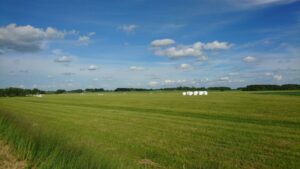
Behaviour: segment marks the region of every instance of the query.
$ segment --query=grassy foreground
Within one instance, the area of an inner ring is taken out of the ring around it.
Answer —
[[[208,96],[181,96],[180,92],[139,92],[137,93],[104,93],[104,95],[91,94],[81,95],[77,94],[47,95],[43,98],[29,97],[0,98],[0,138],[11,144],[22,157],[32,162],[31,166],[35,166],[42,169],[81,168],[200,168],[263,168],[299,168],[300,164],[300,97],[296,95],[261,94],[253,92],[210,92]]]

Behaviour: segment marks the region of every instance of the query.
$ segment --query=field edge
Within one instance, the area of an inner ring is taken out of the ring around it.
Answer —
[[[67,140],[65,140],[61,137],[57,137],[54,133],[50,134],[45,134],[40,130],[33,130],[31,126],[28,122],[22,120],[9,113],[0,111],[0,139],[7,143],[11,148],[11,149],[17,153],[22,160],[26,160],[28,163],[27,169],[31,169],[35,168],[52,169],[59,169],[63,168],[82,169],[82,168],[89,169],[96,169],[117,168],[113,164],[109,163],[105,157],[94,156],[86,149],[81,146],[76,146],[69,144]]]

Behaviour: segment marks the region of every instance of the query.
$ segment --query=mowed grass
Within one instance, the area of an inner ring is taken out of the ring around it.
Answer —
[[[285,95],[296,96],[300,96],[300,91],[268,91],[266,92],[258,92],[259,94],[263,94],[278,95]]]
[[[253,92],[210,92],[208,96],[181,96],[181,92],[130,92],[128,93],[104,93],[104,95],[90,94],[83,95],[77,94],[46,95],[42,98],[30,97],[0,98],[0,116],[4,119],[0,125],[0,135],[9,142],[16,147],[17,151],[39,168],[154,168],[226,168],[230,169],[239,168],[257,168],[261,169],[268,168],[292,168],[296,169],[300,167],[300,97],[285,95],[271,95],[253,94]]]

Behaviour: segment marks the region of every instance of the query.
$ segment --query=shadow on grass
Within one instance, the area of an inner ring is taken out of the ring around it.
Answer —
[[[62,138],[58,138],[57,134],[52,134],[44,132],[40,129],[34,129],[33,131],[31,124],[27,123],[16,117],[8,113],[0,112],[0,136],[4,141],[8,142],[15,151],[20,155],[22,159],[28,160],[29,164],[29,168],[54,169],[95,169],[118,168],[106,157],[96,157],[91,154],[93,154],[83,147],[77,145],[73,145],[66,140]]]

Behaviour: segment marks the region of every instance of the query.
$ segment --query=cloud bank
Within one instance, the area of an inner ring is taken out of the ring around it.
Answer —
[[[194,57],[198,59],[199,60],[206,60],[208,59],[204,52],[219,50],[223,50],[228,49],[232,47],[232,45],[227,42],[223,42],[215,41],[207,43],[197,42],[193,44],[189,45],[175,45],[175,41],[171,39],[159,39],[151,42],[150,44],[152,48],[155,55],[159,56],[163,56],[167,57],[171,59],[176,59],[190,57]]]
[[[0,27],[0,50],[3,51],[7,51],[28,52],[33,52],[41,50],[42,48],[43,43],[50,40],[64,38],[65,34],[67,34],[67,32],[57,30],[57,29],[50,27],[46,28],[45,30],[41,28],[36,28],[30,25],[22,26],[18,26],[15,24],[9,24],[9,25],[2,27]]]

